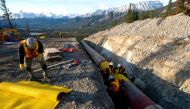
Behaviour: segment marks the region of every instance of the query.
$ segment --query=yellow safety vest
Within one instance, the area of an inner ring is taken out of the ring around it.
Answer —
[[[25,54],[25,57],[30,58],[37,57],[38,55],[38,50],[39,46],[37,40],[36,43],[36,47],[32,52],[31,50],[27,48],[26,41],[27,40],[23,40],[22,42],[21,40],[21,45],[23,46]]]
[[[111,81],[111,85],[112,87],[114,92],[118,92],[120,88],[120,84],[118,80],[116,78],[112,83]]]

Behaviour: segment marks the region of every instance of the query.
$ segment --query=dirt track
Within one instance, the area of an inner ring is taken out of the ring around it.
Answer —
[[[68,64],[55,67],[51,69],[49,69],[50,83],[47,84],[49,84],[61,86],[65,86],[73,89],[73,91],[63,97],[57,107],[59,109],[98,109],[96,108],[101,109],[107,108],[105,109],[111,109],[114,107],[112,102],[106,91],[105,87],[103,83],[103,80],[100,74],[95,66],[91,61],[83,50],[78,42],[77,43],[75,39],[48,39],[44,41],[42,41],[45,47],[52,47],[60,49],[63,48],[65,42],[69,43],[69,46],[74,46],[77,51],[72,53],[63,52],[63,61],[71,59],[78,59],[80,64],[77,66],[73,66],[69,68],[65,68]],[[0,82],[5,81],[14,81],[25,80],[29,77],[28,76],[26,72],[19,72],[18,65],[19,60],[18,59],[18,48],[19,44],[18,43],[14,45],[4,45],[0,46],[1,51],[0,54]],[[36,59],[33,64],[32,69],[36,69],[40,68],[39,63],[38,64]],[[37,76],[41,77],[42,72],[38,72],[33,75]],[[48,62],[47,65],[51,65],[59,62],[54,62],[52,63]]]

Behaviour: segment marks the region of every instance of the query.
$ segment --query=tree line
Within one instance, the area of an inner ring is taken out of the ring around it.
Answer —
[[[13,24],[12,23],[13,19],[11,15],[12,14],[9,10],[6,4],[6,0],[0,0],[0,9],[3,13],[2,17],[1,15],[0,18],[1,20],[5,20],[4,19],[8,21],[9,27],[9,28],[13,28]]]
[[[164,10],[160,9],[153,10],[147,11],[140,11],[133,9],[132,8],[132,4],[130,4],[128,9],[127,12],[127,13],[124,17],[124,22],[131,23],[137,20],[143,20],[149,18],[153,18],[157,17],[166,18],[168,16],[174,15],[179,13],[183,13],[189,16],[190,16],[190,0],[178,0],[174,3],[172,3],[172,0],[169,0],[168,4],[165,8]]]

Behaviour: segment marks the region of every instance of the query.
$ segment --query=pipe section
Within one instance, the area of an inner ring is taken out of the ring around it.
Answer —
[[[164,109],[161,106],[157,105],[149,98],[140,90],[133,84],[130,81],[127,77],[117,72],[115,73],[110,74],[115,77],[115,79],[119,80],[120,82],[120,89],[122,93],[126,99],[129,105],[131,108],[132,109]],[[109,70],[109,62],[103,57],[93,49],[87,44],[83,41],[81,41],[81,43],[89,55],[95,63],[99,68],[102,72],[103,71]]]

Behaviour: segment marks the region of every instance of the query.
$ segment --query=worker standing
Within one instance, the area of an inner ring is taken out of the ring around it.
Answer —
[[[49,81],[49,79],[47,77],[47,66],[44,60],[43,53],[43,47],[42,43],[38,40],[34,38],[30,37],[25,40],[23,40],[20,42],[19,53],[20,64],[19,66],[21,71],[22,69],[23,71],[25,68],[28,73],[30,78],[28,79],[31,80],[35,80],[35,78],[32,73],[31,65],[32,65],[33,58],[36,58],[37,57],[42,69],[43,69],[44,73],[43,71],[43,77],[42,81],[44,82],[45,81]]]

